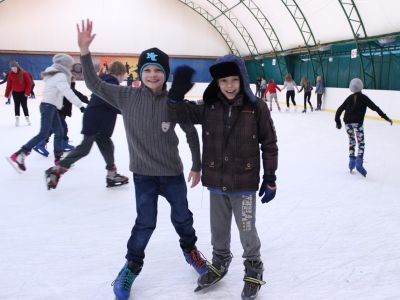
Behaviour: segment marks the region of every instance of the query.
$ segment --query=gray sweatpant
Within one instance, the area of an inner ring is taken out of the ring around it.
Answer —
[[[72,164],[84,157],[88,155],[95,141],[106,163],[106,169],[111,169],[114,165],[114,145],[110,137],[100,134],[95,135],[85,135],[80,145],[79,145],[73,150],[64,158],[59,162],[60,166],[66,168],[70,168]]]
[[[241,243],[244,251],[242,257],[247,260],[256,261],[260,261],[260,249],[261,245],[255,225],[256,217],[256,194],[244,195],[222,195],[210,192],[210,212],[211,232],[212,238],[211,242],[213,247],[213,257],[218,256],[226,258],[230,256],[231,228],[232,212],[233,214],[239,231]]]

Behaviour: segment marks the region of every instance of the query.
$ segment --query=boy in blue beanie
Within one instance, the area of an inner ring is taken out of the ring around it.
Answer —
[[[77,24],[78,34],[78,39],[85,82],[89,89],[107,102],[120,110],[124,121],[130,156],[130,169],[133,173],[135,188],[137,217],[128,242],[128,248],[125,264],[119,273],[114,283],[114,294],[118,300],[125,300],[129,298],[132,283],[139,274],[144,263],[145,249],[156,226],[158,196],[164,196],[171,206],[171,220],[180,238],[179,243],[187,262],[194,267],[199,274],[207,272],[208,268],[205,260],[195,246],[197,239],[193,225],[193,216],[188,207],[186,183],[183,174],[183,166],[178,151],[178,139],[174,129],[176,123],[170,122],[168,116],[166,82],[169,75],[169,56],[155,47],[141,52],[138,64],[138,73],[143,84],[138,88],[114,85],[101,81],[96,75],[91,58],[89,47],[95,36],[92,32],[92,22],[88,19],[86,24],[82,21],[81,27]],[[199,183],[201,169],[199,140],[195,127],[190,124],[180,124],[186,135],[192,154],[193,165],[187,181],[192,181],[192,188]]]

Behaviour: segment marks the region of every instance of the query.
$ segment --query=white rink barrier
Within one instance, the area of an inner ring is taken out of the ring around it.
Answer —
[[[400,91],[378,90],[364,89],[363,92],[365,94],[377,105],[396,123],[400,123]],[[351,93],[349,89],[345,88],[326,88],[326,91],[323,97],[323,106],[322,104],[323,111],[331,112],[335,112],[336,110]],[[208,84],[209,83],[196,83],[186,97],[190,100],[200,100],[204,91]],[[92,94],[83,81],[77,81],[76,85],[76,89],[86,95]],[[43,86],[43,80],[35,80],[35,94],[41,97]],[[296,93],[296,103],[300,109],[303,105],[303,93]],[[367,112],[367,117],[378,120],[383,120],[376,113],[368,109]],[[285,99],[286,89],[282,92],[278,92],[278,101],[284,105],[286,101]],[[4,97],[6,85],[5,83],[0,86],[0,95]],[[315,107],[316,105],[316,101],[315,88],[312,93],[311,101]],[[255,85],[251,84],[253,90],[255,93]],[[121,83],[126,85],[126,82]]]

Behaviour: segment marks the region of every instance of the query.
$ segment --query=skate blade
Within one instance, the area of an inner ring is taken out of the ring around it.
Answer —
[[[40,151],[37,149],[33,148],[34,151],[43,156],[48,157],[49,154],[44,153]]]
[[[217,283],[221,280],[220,279],[215,282],[211,284],[203,286],[198,285],[195,289],[194,292],[198,292],[208,290],[212,287]]]
[[[15,162],[10,159],[10,157],[5,157],[5,158],[17,173],[22,174],[23,171],[17,166]]]
[[[107,183],[106,187],[108,188],[115,187],[127,184],[129,183],[128,179],[127,181],[116,183]]]

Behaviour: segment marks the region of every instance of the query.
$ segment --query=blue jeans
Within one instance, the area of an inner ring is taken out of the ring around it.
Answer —
[[[143,260],[145,256],[145,249],[156,226],[157,216],[157,203],[159,195],[164,196],[171,206],[171,220],[174,227],[180,238],[179,242],[182,250],[189,251],[193,249],[197,240],[193,226],[193,217],[192,212],[188,208],[186,183],[183,174],[176,176],[148,176],[133,174],[135,188],[137,217],[127,245],[128,251],[126,256],[127,260],[143,264]]]
[[[35,145],[44,140],[49,136],[50,132],[54,132],[54,153],[55,157],[60,157],[63,151],[62,142],[64,132],[58,111],[55,105],[41,102],[40,106],[41,120],[41,125],[39,133],[20,148],[26,153],[29,153]]]

